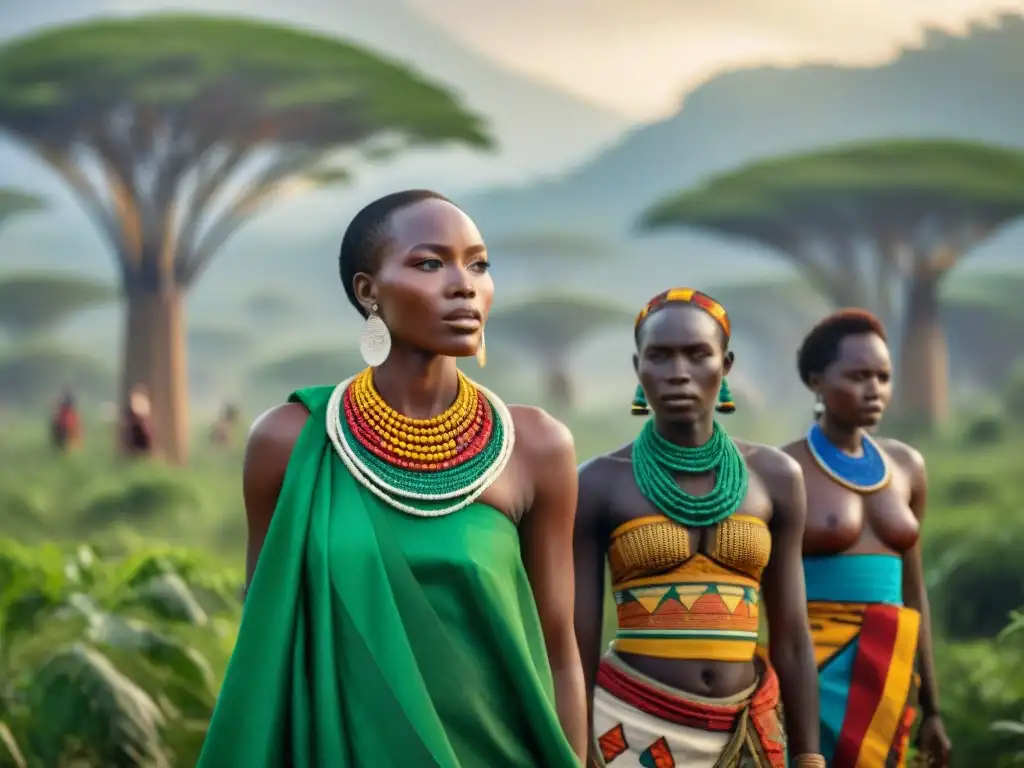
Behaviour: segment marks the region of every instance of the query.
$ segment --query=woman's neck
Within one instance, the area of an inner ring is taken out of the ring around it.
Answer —
[[[699,447],[710,441],[714,428],[714,415],[703,416],[694,421],[684,422],[671,422],[659,420],[656,414],[654,420],[654,425],[658,434],[670,443],[682,447]]]
[[[863,432],[862,428],[844,425],[830,419],[827,412],[820,417],[819,426],[824,434],[832,444],[848,455],[855,457],[863,456]]]
[[[458,391],[458,379],[455,359],[412,350],[393,348],[386,362],[374,370],[373,380],[375,387],[383,399],[389,406],[403,415],[415,419],[426,419],[439,415],[455,402]]]

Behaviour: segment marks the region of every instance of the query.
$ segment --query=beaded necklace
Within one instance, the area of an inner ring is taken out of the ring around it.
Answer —
[[[872,438],[866,434],[862,435],[863,456],[853,457],[841,450],[830,441],[819,425],[815,422],[811,427],[807,435],[806,441],[810,454],[822,471],[836,483],[859,494],[873,493],[886,487],[891,479],[891,471],[889,463],[884,454]]]
[[[412,419],[397,412],[385,403],[373,385],[372,369],[368,369],[335,387],[327,407],[327,432],[341,460],[356,480],[390,506],[415,516],[434,517],[450,514],[471,504],[497,479],[509,461],[514,445],[514,430],[510,414],[502,401],[489,391],[472,382],[459,371],[459,387],[455,402],[445,412],[429,419]]]
[[[716,524],[727,518],[739,508],[745,498],[749,480],[747,466],[737,447],[722,427],[715,421],[711,439],[700,447],[682,447],[668,441],[655,431],[653,420],[649,418],[633,445],[632,456],[633,474],[641,493],[666,516],[687,527],[702,527]],[[702,496],[693,495],[678,487],[676,475],[705,473],[715,471],[715,485],[711,492]]]

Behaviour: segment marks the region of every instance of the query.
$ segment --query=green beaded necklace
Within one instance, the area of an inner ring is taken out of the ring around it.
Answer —
[[[737,510],[745,498],[749,481],[747,466],[737,447],[722,427],[715,421],[711,439],[701,446],[691,448],[674,445],[655,431],[653,419],[648,419],[633,445],[632,462],[634,477],[642,494],[666,516],[687,527],[702,527],[716,524],[727,518]],[[716,475],[714,488],[707,495],[695,496],[679,488],[675,477],[680,474],[697,474],[715,471]]]

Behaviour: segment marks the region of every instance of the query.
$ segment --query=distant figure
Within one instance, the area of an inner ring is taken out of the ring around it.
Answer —
[[[146,388],[141,385],[136,385],[131,391],[122,427],[122,447],[125,454],[132,457],[150,456],[153,449],[153,441],[150,416],[151,412],[150,400]]]
[[[51,421],[51,441],[54,449],[60,452],[67,452],[77,447],[81,440],[81,426],[80,417],[74,396],[66,390],[61,396],[54,411]]]
[[[228,403],[224,405],[218,418],[214,424],[210,434],[210,441],[212,445],[220,447],[227,447],[232,444],[239,417],[239,411],[237,407],[232,404]]]

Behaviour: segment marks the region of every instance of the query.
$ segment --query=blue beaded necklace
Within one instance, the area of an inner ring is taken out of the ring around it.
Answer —
[[[863,454],[860,458],[850,456],[831,443],[819,425],[814,423],[807,434],[806,442],[810,453],[818,465],[832,480],[846,488],[861,494],[873,493],[886,487],[890,483],[891,473],[889,463],[877,444],[866,434],[862,436],[862,446]]]

